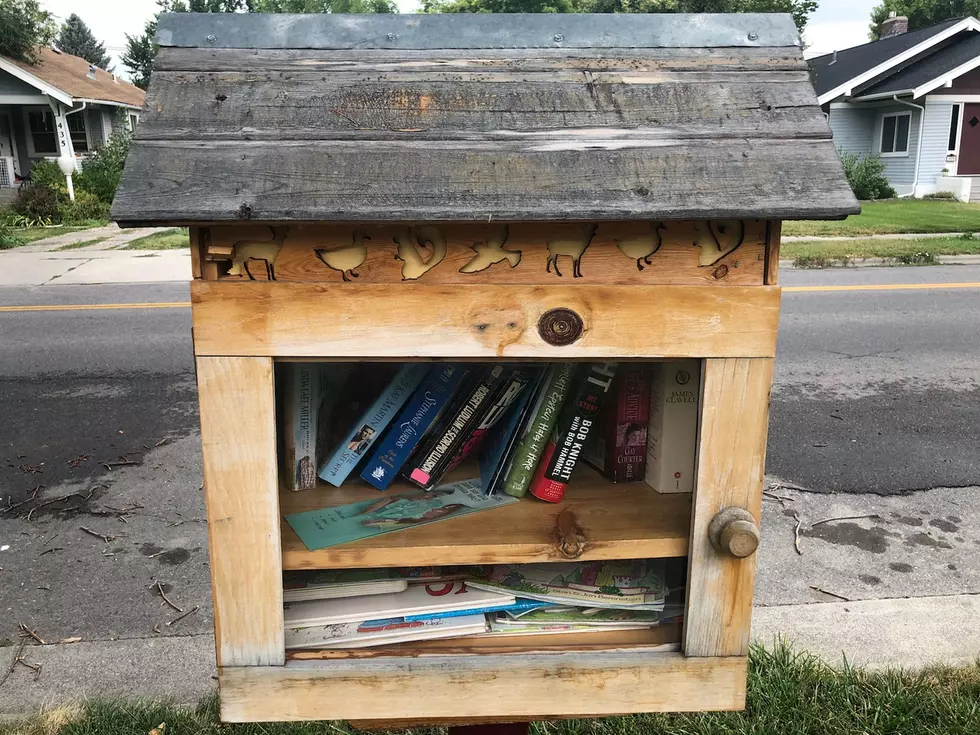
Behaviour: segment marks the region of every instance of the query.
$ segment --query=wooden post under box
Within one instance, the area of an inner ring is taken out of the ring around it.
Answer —
[[[173,14],[160,18],[156,61],[144,112],[112,211],[122,226],[190,226],[194,270],[191,290],[200,400],[222,720],[348,719],[367,727],[486,723],[659,711],[743,708],[771,378],[779,311],[778,262],[780,220],[839,218],[858,212],[810,82],[790,15],[441,15],[287,16],[267,14]],[[282,518],[288,513],[377,496],[364,485],[283,492],[277,468],[275,362],[286,360],[662,361],[682,358],[700,361],[700,395],[693,492],[659,493],[644,483],[614,485],[584,466],[558,507],[528,498],[503,508],[316,551],[307,550]],[[685,622],[606,634],[453,639],[362,649],[285,651],[282,570],[586,560],[687,557]]]

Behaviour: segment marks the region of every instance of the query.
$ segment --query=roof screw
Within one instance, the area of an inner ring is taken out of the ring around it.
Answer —
[[[206,40],[210,43],[216,43],[217,39],[215,35],[211,34],[206,37]]]
[[[748,40],[753,41],[757,41],[758,39],[758,34],[755,32],[750,32],[748,35]]]
[[[394,41],[395,39],[395,34],[390,32],[387,35],[387,39],[390,41]]]
[[[556,43],[559,43],[563,41],[563,35],[561,34],[555,34],[553,38]]]

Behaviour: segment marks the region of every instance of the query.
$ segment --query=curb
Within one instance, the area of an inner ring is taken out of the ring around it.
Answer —
[[[830,259],[826,265],[798,268],[794,260],[782,259],[778,262],[780,269],[793,270],[818,270],[834,268],[888,267],[910,267],[923,266],[935,264],[904,264],[899,262],[894,258],[869,257],[860,259],[851,259],[846,263],[836,259]],[[980,265],[980,255],[953,255],[945,256],[941,255],[936,257],[937,265]]]

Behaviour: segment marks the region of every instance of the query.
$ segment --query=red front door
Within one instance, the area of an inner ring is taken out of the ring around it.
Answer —
[[[957,175],[971,175],[980,174],[980,104],[974,103],[966,103],[963,112],[957,170]]]

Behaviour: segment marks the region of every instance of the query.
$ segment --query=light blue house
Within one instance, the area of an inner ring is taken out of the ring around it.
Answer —
[[[980,201],[980,21],[972,17],[955,19],[909,33],[905,17],[891,17],[882,24],[880,40],[811,59],[809,63],[819,103],[828,117],[836,146],[854,154],[880,154],[885,165],[885,174],[899,195],[920,197],[935,192],[950,192],[963,201]]]

